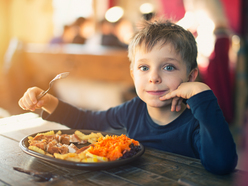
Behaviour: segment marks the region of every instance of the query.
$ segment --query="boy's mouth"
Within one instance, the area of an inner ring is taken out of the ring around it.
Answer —
[[[148,94],[155,95],[162,95],[167,91],[163,90],[160,90],[162,91],[147,91]]]

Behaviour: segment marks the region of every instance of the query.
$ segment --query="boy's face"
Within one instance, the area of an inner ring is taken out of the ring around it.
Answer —
[[[188,81],[189,77],[187,73],[186,63],[182,60],[180,55],[176,53],[174,47],[169,43],[162,46],[160,44],[156,44],[150,52],[146,53],[143,48],[139,48],[136,50],[134,63],[132,68],[130,72],[133,79],[137,94],[144,102],[146,102],[148,107],[163,107],[170,106],[171,100],[164,101],[160,101],[160,97],[176,89],[183,82]]]

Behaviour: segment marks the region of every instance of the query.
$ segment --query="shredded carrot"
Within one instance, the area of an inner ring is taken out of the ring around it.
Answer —
[[[140,145],[139,144],[139,142],[129,138],[125,135],[123,134],[120,136],[111,136],[101,137],[97,140],[99,141],[93,145],[92,148],[89,149],[89,152],[96,155],[104,157],[107,157],[109,161],[113,161],[118,159],[123,156],[123,152],[125,151],[129,151],[130,149],[130,144],[132,143],[136,146]]]

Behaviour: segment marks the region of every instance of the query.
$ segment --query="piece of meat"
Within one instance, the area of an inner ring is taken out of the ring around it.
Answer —
[[[89,145],[84,147],[83,147],[76,151],[77,154],[79,154],[89,148],[91,145]]]
[[[30,146],[35,146],[45,151],[47,145],[45,140],[41,141],[34,140],[30,142]]]
[[[69,153],[74,153],[78,150],[79,150],[72,142],[68,147]]]
[[[56,134],[55,137],[54,137],[57,142],[60,142],[61,140],[61,135]]]
[[[59,147],[55,146],[50,146],[47,148],[47,152],[51,154],[58,153],[60,153]]]
[[[51,154],[58,153],[59,153],[59,147],[57,146],[57,142],[58,141],[55,140],[51,141],[51,142],[47,144],[47,152]]]
[[[65,154],[69,152],[68,147],[68,145],[61,145],[63,146],[59,147],[59,153],[61,154]]]
[[[87,143],[89,141],[87,140],[81,140],[76,134],[72,134],[71,136],[70,134],[70,142],[74,143],[83,144]]]
[[[48,135],[44,136],[44,139],[47,140],[47,144],[48,143],[52,141],[55,140],[55,136],[53,135]]]
[[[40,135],[36,135],[33,139],[33,140],[37,140],[38,141],[44,139],[44,135],[42,134],[38,134]]]
[[[62,134],[64,135],[61,135],[60,143],[69,145],[70,143],[70,136],[66,134]]]

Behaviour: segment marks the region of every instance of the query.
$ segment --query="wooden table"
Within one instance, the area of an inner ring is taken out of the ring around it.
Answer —
[[[26,154],[19,148],[19,141],[24,137],[28,135],[46,130],[69,129],[65,126],[55,123],[42,120],[37,114],[31,113],[27,113],[6,118],[0,119],[0,144],[1,148],[0,153],[0,185],[33,185],[87,185],[91,186],[96,185],[113,185],[111,186],[120,185],[124,186],[137,185],[193,185],[221,185],[225,186],[229,185],[233,185],[234,180],[237,175],[243,175],[242,171],[236,170],[233,174],[221,176],[212,174],[205,170],[199,160],[149,148],[146,148],[145,153],[136,161],[123,166],[114,168],[107,170],[94,171],[73,169],[60,166],[44,161]],[[42,182],[37,182],[34,177],[14,170],[13,167],[19,167],[24,169],[45,172],[51,172],[59,176],[59,178],[52,181]]]

